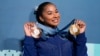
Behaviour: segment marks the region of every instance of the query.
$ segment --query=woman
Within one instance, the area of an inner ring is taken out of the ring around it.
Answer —
[[[24,25],[25,37],[24,41],[24,45],[23,49],[24,51],[23,56],[87,56],[86,40],[85,34],[85,30],[86,26],[84,22],[80,20],[76,20],[75,24],[77,24],[79,28],[79,33],[75,38],[72,34],[71,35],[69,31],[68,33],[66,32],[62,33],[64,34],[57,34],[58,30],[59,31],[57,27],[60,21],[60,15],[56,7],[53,3],[49,2],[43,2],[45,3],[41,3],[37,9],[36,13],[35,11],[37,22],[38,23],[33,23],[29,22]]]

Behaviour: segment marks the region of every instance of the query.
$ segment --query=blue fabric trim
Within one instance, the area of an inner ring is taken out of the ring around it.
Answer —
[[[44,34],[51,34],[51,35],[56,33],[57,31],[58,33],[58,29],[56,28],[52,28],[44,25],[37,22],[36,23],[36,24],[39,28],[43,30]]]

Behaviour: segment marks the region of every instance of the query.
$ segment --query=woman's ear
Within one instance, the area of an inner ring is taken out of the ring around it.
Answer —
[[[39,17],[40,21],[44,22],[44,20],[41,16]]]

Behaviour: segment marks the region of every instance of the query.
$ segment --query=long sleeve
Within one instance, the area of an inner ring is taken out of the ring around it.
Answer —
[[[76,52],[76,56],[88,56],[87,53],[87,49],[86,45],[87,39],[85,36],[85,33],[81,33],[83,34],[79,34],[76,38],[76,50],[75,48]]]
[[[73,42],[73,56],[88,56],[87,53],[87,49],[86,45],[87,39],[85,36],[85,32],[81,34],[80,34],[75,37],[74,36],[69,33],[71,32],[68,32],[68,34],[67,38],[72,42]]]
[[[37,51],[35,45],[35,41],[32,37],[26,36],[25,37],[23,44],[24,45],[23,48],[23,56],[37,56]]]

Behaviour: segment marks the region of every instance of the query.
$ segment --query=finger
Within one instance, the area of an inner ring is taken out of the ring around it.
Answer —
[[[30,26],[33,27],[34,27],[34,23],[32,22],[30,22]]]
[[[28,22],[27,24],[26,22],[28,29],[32,29],[30,28],[34,26],[31,22]]]
[[[76,23],[80,28],[83,28],[85,25],[85,23],[81,20],[77,20]]]
[[[26,29],[28,29],[28,24],[25,24],[24,27]]]
[[[34,27],[31,27],[31,31],[33,32],[37,29],[38,29],[36,25],[34,23]]]
[[[27,30],[32,32],[33,31],[35,30],[33,29],[31,29],[35,27],[36,29],[35,23],[33,22],[27,22],[26,24],[25,22],[24,28]]]
[[[81,20],[78,22],[82,25],[85,25],[85,22]]]
[[[75,24],[79,24],[79,20],[77,18],[75,21]]]
[[[32,27],[33,27],[31,23],[27,23],[27,27],[30,32]]]
[[[31,26],[36,26],[36,23],[34,22],[30,22]]]

